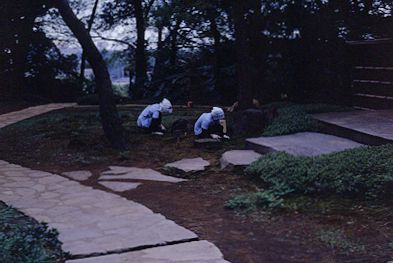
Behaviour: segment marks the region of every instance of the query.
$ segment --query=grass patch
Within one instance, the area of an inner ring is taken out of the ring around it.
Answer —
[[[275,136],[286,135],[300,132],[313,131],[318,131],[318,125],[317,121],[313,119],[310,115],[311,114],[327,112],[333,112],[348,111],[352,110],[351,108],[334,105],[324,104],[306,104],[302,105],[290,104],[271,104],[278,108],[278,115],[271,124],[265,130],[262,136]]]
[[[345,235],[343,231],[339,230],[323,230],[318,233],[318,239],[322,242],[328,246],[333,249],[338,249],[349,252],[363,252],[366,248],[362,245],[360,245],[348,239]]]
[[[230,209],[237,210],[242,210],[246,212],[250,212],[254,211],[258,208],[268,209],[269,210],[275,208],[280,208],[284,206],[283,199],[277,196],[271,191],[260,191],[260,192],[245,194],[234,197],[229,200],[225,203],[225,207]]]
[[[51,263],[64,262],[67,255],[61,249],[61,242],[57,240],[58,235],[57,230],[49,229],[46,224],[40,224],[16,210],[0,202],[0,262],[15,263],[38,263]]]
[[[369,200],[384,199],[388,199],[389,195],[393,189],[393,145],[386,145],[375,147],[364,147],[316,157],[299,157],[280,152],[267,155],[261,158],[256,162],[246,168],[245,173],[254,178],[270,191],[278,196],[285,196],[291,194],[335,194],[348,197],[355,197],[365,198]]]

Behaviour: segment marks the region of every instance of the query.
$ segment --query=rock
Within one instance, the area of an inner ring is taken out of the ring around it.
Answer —
[[[142,184],[140,183],[121,182],[113,182],[101,181],[98,183],[116,192],[122,192],[135,189]]]
[[[363,146],[363,145],[345,138],[313,132],[304,132],[295,134],[282,136],[266,137],[252,138],[246,140],[246,145],[248,149],[252,149],[260,153],[268,153],[278,151],[283,151],[293,155],[304,156],[315,156],[332,153]]]
[[[164,175],[158,172],[151,169],[147,169],[132,167],[111,166],[109,171],[104,172],[100,178],[100,180],[116,180],[120,179],[139,180],[161,181],[162,182],[178,183],[184,181],[188,181],[186,180]]]
[[[243,111],[235,112],[233,114],[233,129],[234,135],[241,135],[245,136],[260,135],[267,126],[273,120],[277,113],[275,108],[267,108],[262,110],[258,109],[248,109]]]
[[[67,261],[67,263],[106,263],[110,262],[115,263],[126,263],[130,262],[145,263],[184,263],[188,262],[199,263],[230,263],[224,259],[222,254],[218,248],[213,244],[207,241],[201,240],[203,241],[197,241],[159,247],[140,250],[140,251],[122,253],[120,254],[107,255]]]
[[[185,172],[201,171],[205,170],[205,167],[210,165],[211,164],[207,161],[199,157],[199,158],[188,159],[184,159],[171,163],[165,165],[165,167],[169,167],[174,168],[181,170]]]
[[[221,160],[220,158],[221,168],[223,169],[230,165],[235,166],[244,166],[249,165],[259,159],[262,155],[252,150],[231,150],[233,151],[228,151],[223,154]]]
[[[88,179],[92,176],[92,174],[91,172],[86,170],[81,170],[83,171],[76,171],[66,172],[62,173],[62,175],[66,176],[72,179],[79,181],[84,181]]]

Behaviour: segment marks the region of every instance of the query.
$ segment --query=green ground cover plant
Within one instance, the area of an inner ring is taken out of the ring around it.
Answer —
[[[393,188],[393,145],[385,145],[374,147],[364,147],[316,157],[305,157],[293,156],[284,152],[275,153],[264,156],[250,166],[246,168],[245,173],[250,176],[256,179],[271,191],[281,196],[292,194],[332,194],[361,197],[367,199],[380,199],[387,198]]]
[[[58,235],[57,230],[49,229],[46,224],[39,223],[21,213],[15,209],[0,202],[0,262],[9,263],[56,263],[65,262],[67,254],[61,250],[61,242],[57,239]]]
[[[288,103],[276,103],[270,105],[278,109],[278,116],[273,120],[272,124],[267,127],[264,132],[262,136],[273,136],[286,135],[300,132],[313,131],[318,131],[318,125],[317,121],[312,118],[310,114],[322,113],[327,112],[333,112],[348,111],[353,110],[350,108],[336,105],[324,104],[308,104],[300,105]]]

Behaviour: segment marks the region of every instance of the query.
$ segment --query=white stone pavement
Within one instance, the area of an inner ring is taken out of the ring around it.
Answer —
[[[73,103],[64,103],[62,104],[50,104],[31,107],[18,111],[0,115],[0,128],[7,126],[26,119],[39,115],[52,111],[69,107],[77,106]]]
[[[145,246],[151,246],[174,242],[185,241],[198,238],[194,233],[178,225],[159,214],[155,214],[149,209],[137,203],[125,199],[120,196],[91,188],[57,175],[40,171],[35,171],[30,169],[0,161],[0,199],[39,221],[47,222],[49,226],[59,230],[59,238],[63,243],[63,249],[74,255],[87,255],[95,253],[104,253]]]
[[[56,228],[59,232],[59,238],[63,243],[63,249],[70,252],[74,256],[82,256],[88,258],[67,261],[71,263],[94,262],[116,262],[121,263],[126,262],[149,263],[161,262],[166,263],[188,262],[197,263],[226,263],[221,253],[214,245],[206,241],[190,242],[198,239],[196,234],[157,214],[144,206],[116,195],[88,187],[58,175],[34,170],[0,160],[0,200],[14,207],[39,221],[47,222],[51,228]],[[71,106],[74,104],[55,104],[29,108],[21,111],[0,116],[0,128],[14,123],[49,111]],[[139,250],[134,252],[122,253],[122,251]],[[149,249],[142,249],[145,247],[154,247]],[[166,245],[169,244],[178,243],[177,245]],[[96,255],[109,254],[104,256]]]

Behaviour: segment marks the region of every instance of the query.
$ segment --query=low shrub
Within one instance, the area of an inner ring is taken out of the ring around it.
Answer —
[[[316,121],[309,116],[304,110],[297,106],[293,106],[289,107],[278,109],[278,115],[268,127],[264,130],[263,136],[275,136],[291,134],[299,132],[310,131],[316,131],[318,126]]]
[[[363,197],[367,199],[374,199],[387,198],[393,189],[393,145],[386,145],[375,147],[364,147],[316,157],[299,157],[280,152],[267,155],[261,158],[256,162],[246,168],[245,173],[256,178],[266,187],[274,193],[278,193],[282,196],[290,193],[301,194],[332,194]]]
[[[318,237],[320,241],[324,243],[333,249],[340,249],[345,251],[356,252],[363,252],[365,249],[365,247],[354,242],[348,239],[345,235],[343,231],[339,230],[323,230],[318,233]]]
[[[57,240],[58,235],[57,230],[49,229],[46,224],[40,224],[12,208],[0,202],[0,262],[15,263],[38,263],[57,263],[64,262],[67,255],[61,249],[61,242]]]
[[[236,196],[226,202],[225,207],[231,209],[250,211],[256,210],[258,208],[271,209],[276,208],[280,208],[284,206],[284,200],[275,194],[271,191],[263,191],[259,192],[253,193]]]
[[[328,112],[332,112],[349,111],[353,109],[346,107],[341,106],[326,104],[307,104],[299,105],[287,103],[275,104],[269,104],[278,107],[278,116],[273,120],[272,124],[267,127],[264,132],[262,136],[275,136],[291,134],[300,132],[313,131],[318,131],[318,125],[317,121],[312,118],[309,114]]]

